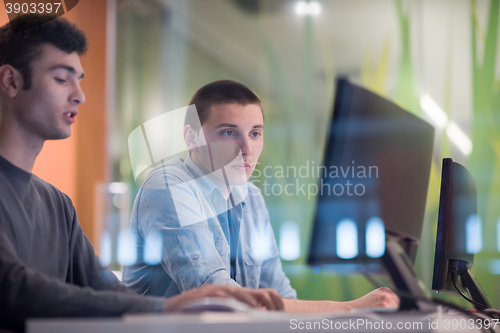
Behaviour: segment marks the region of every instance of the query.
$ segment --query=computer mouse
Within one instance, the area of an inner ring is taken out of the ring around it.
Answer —
[[[245,312],[251,310],[252,308],[246,304],[237,300],[233,298],[206,297],[205,298],[189,302],[186,303],[179,308],[179,312],[190,313],[197,313],[209,311],[214,312]]]

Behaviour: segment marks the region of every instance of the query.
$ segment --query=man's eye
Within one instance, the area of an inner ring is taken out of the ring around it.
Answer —
[[[254,137],[260,137],[258,136],[263,135],[259,132],[253,132],[252,135]]]
[[[221,133],[225,136],[232,136],[234,133],[234,131],[224,131]]]
[[[59,78],[55,78],[55,81],[59,83],[65,83],[66,81],[66,80]]]

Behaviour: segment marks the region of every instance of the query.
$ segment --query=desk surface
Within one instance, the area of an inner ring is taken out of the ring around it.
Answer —
[[[214,312],[198,314],[140,315],[128,315],[121,318],[33,319],[28,321],[27,328],[28,333],[126,333],[138,332],[143,333],[170,332],[181,333],[210,333],[214,332],[221,333],[271,333],[304,331],[305,332],[430,332],[481,332],[480,328],[484,328],[487,324],[458,313],[443,313],[439,310],[435,312],[404,312],[382,313],[373,312],[338,314],[292,314],[275,312],[255,311],[240,313]],[[500,323],[496,324],[496,331],[500,332]],[[493,319],[490,323],[492,328],[495,326]]]

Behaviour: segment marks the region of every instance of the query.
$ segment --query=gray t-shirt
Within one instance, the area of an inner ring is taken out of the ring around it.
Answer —
[[[18,331],[23,331],[25,318],[43,317],[118,316],[125,313],[152,312],[162,312],[165,302],[164,298],[138,296],[132,292],[116,278],[110,270],[101,266],[90,242],[83,232],[77,218],[75,209],[69,197],[38,177],[15,166],[0,155],[0,328]]]

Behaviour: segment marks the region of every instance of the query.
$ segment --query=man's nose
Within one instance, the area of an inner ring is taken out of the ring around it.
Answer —
[[[239,145],[242,155],[248,155],[252,154],[253,149],[250,141],[249,138],[242,138],[240,143],[239,144]]]
[[[71,96],[71,102],[77,105],[83,104],[85,101],[86,100],[85,95],[81,87],[80,83],[76,83],[75,86],[75,88],[73,93]]]

